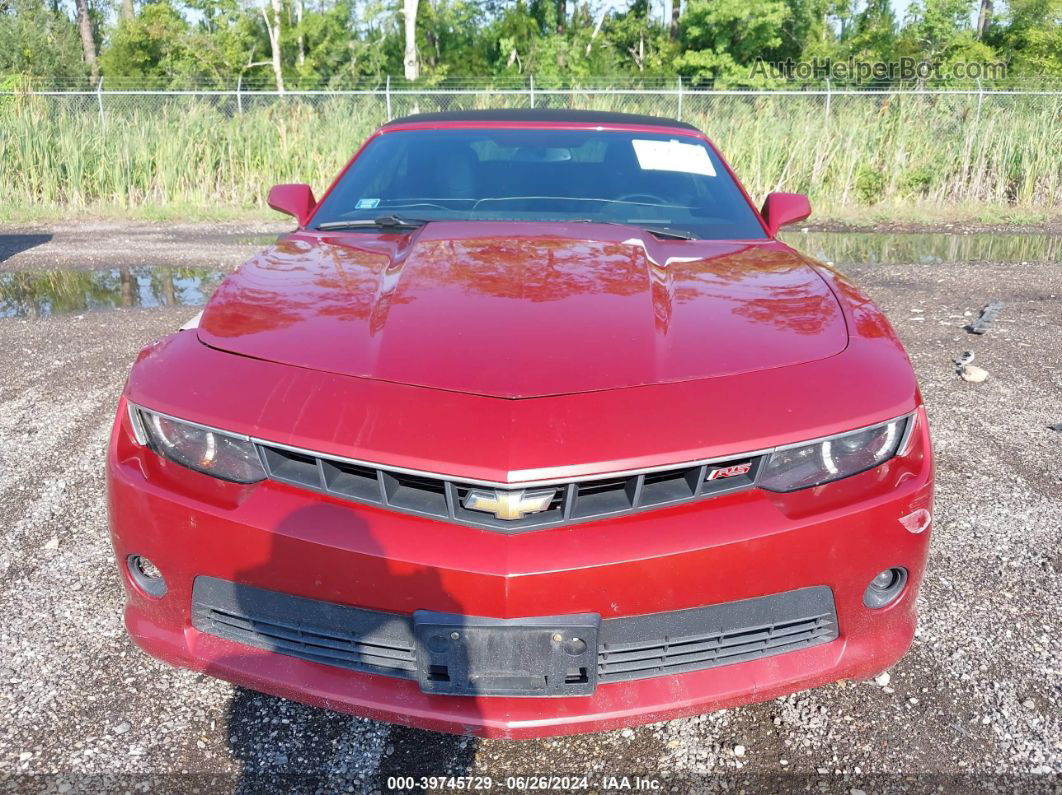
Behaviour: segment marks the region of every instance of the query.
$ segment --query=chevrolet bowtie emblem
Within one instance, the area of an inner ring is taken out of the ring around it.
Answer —
[[[463,506],[469,510],[493,513],[496,518],[504,520],[518,520],[531,513],[537,513],[547,509],[555,496],[557,489],[527,490],[496,490],[474,489],[469,491],[463,502]]]

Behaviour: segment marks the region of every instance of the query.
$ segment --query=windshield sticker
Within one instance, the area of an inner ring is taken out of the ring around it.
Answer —
[[[380,203],[380,198],[362,198],[357,201],[355,209],[375,209]]]
[[[634,139],[632,143],[641,169],[645,170],[668,171],[702,175],[714,177],[716,172],[706,148],[698,144],[683,143],[676,140],[665,141]]]

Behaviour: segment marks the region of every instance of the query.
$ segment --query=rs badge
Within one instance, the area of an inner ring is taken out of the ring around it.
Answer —
[[[751,462],[742,463],[720,468],[711,469],[708,474],[706,480],[712,480],[737,476],[747,474],[751,469]]]

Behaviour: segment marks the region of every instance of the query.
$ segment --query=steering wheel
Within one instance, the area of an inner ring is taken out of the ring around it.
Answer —
[[[616,201],[646,204],[655,204],[666,205],[670,203],[667,200],[657,195],[645,193],[632,193],[622,195],[616,198]]]

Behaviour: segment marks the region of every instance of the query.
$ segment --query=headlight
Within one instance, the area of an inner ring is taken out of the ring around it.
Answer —
[[[905,437],[911,417],[904,417],[889,422],[834,436],[805,445],[787,448],[771,453],[757,482],[758,486],[772,491],[787,492],[822,484],[862,472],[884,463],[895,455]]]
[[[254,445],[249,440],[193,424],[180,421],[142,409],[130,407],[130,413],[135,429],[144,436],[149,446],[157,453],[179,464],[206,474],[230,481],[248,483],[260,481],[266,476]]]

